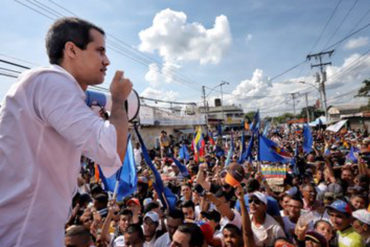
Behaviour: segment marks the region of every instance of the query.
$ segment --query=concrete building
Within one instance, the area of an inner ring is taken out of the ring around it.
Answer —
[[[359,129],[363,130],[365,128],[369,129],[370,121],[370,111],[365,111],[360,108],[364,105],[356,104],[354,104],[350,105],[346,105],[330,106],[328,109],[328,113],[331,124],[338,121],[347,119],[347,126],[352,129]]]

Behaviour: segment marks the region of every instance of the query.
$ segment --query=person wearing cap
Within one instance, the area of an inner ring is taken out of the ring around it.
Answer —
[[[150,211],[145,214],[143,224],[144,234],[145,240],[144,247],[153,247],[155,243],[155,242],[161,234],[161,233],[157,231],[157,229],[159,225],[159,216],[156,212],[152,211]]]
[[[337,232],[338,238],[338,247],[358,247],[365,246],[362,239],[361,235],[356,232],[352,226],[352,212],[349,204],[342,200],[335,200],[331,205],[327,207],[330,218],[331,224],[332,222],[334,228]]]
[[[166,226],[167,232],[165,233],[156,240],[154,246],[157,247],[169,247],[172,241],[174,233],[175,233],[177,229],[184,221],[184,215],[181,210],[175,209],[169,212],[166,217]]]
[[[354,219],[353,223],[353,227],[357,233],[359,233],[362,237],[366,245],[366,246],[370,246],[370,212],[365,209],[360,209],[353,212],[352,215]]]
[[[263,193],[259,192],[255,192],[249,196],[249,209],[251,222],[251,226],[253,233],[254,241],[257,246],[272,246],[275,240],[281,237],[285,237],[285,233],[280,225],[273,217],[266,213],[267,207],[267,198]]]
[[[140,201],[136,198],[132,198],[128,200],[126,204],[127,208],[131,210],[133,214],[132,219],[132,223],[135,224],[140,224],[142,223],[141,214],[141,206]]]
[[[313,231],[309,231],[305,234],[305,238],[304,245],[299,245],[297,246],[312,247],[328,247],[328,243],[324,236],[323,236],[317,232]]]
[[[283,225],[283,221],[281,217],[280,212],[278,201],[274,198],[268,195],[265,195],[267,200],[267,213],[271,216],[278,222],[282,225]],[[253,178],[249,179],[248,180],[246,186],[246,187],[248,194],[244,195],[244,201],[247,208],[249,208],[249,195],[260,190],[260,184],[258,180]],[[235,209],[239,212],[241,211],[240,206],[240,200],[237,200],[236,204],[235,205]]]

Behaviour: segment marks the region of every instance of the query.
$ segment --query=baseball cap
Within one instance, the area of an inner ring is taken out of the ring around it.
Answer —
[[[305,235],[305,240],[310,240],[316,243],[320,244],[320,246],[325,247],[329,246],[328,245],[328,243],[324,236],[317,232],[313,231],[308,231]]]
[[[370,227],[370,212],[365,209],[361,209],[354,211],[352,214],[352,216],[363,223],[369,225]]]
[[[148,216],[153,222],[159,222],[159,216],[156,212],[152,211],[150,211],[146,213],[144,217],[144,221]]]
[[[253,193],[249,196],[253,196],[257,197],[258,200],[262,202],[266,205],[267,205],[267,197],[261,192],[258,191]]]
[[[126,204],[127,205],[131,204],[129,203],[134,203],[139,206],[141,206],[140,201],[136,198],[132,198],[128,200]]]
[[[342,200],[336,200],[326,208],[331,209],[340,212],[340,213],[351,214],[352,211],[351,210],[350,205],[346,202]]]

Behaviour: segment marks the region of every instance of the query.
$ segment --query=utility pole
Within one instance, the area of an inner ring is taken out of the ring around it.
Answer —
[[[328,120],[327,103],[325,86],[326,78],[327,80],[326,75],[325,67],[326,65],[330,65],[333,63],[329,62],[323,63],[322,60],[322,56],[327,55],[328,55],[330,58],[334,51],[334,48],[333,50],[312,54],[307,55],[307,59],[310,60],[311,60],[311,58],[319,59],[319,63],[317,64],[311,64],[311,68],[318,67],[320,67],[321,77],[320,89],[323,95],[323,102],[326,120],[327,122]]]
[[[205,86],[203,84],[202,88],[203,98],[204,111],[206,123],[207,126],[208,124],[208,106],[206,102]]]
[[[293,108],[294,118],[296,115],[295,103],[296,95],[300,94],[296,92],[297,93],[291,93],[292,98],[293,102]]]
[[[308,106],[308,92],[306,92],[305,95],[306,110],[307,119],[307,123],[311,122],[310,121],[309,113]]]
[[[228,85],[231,83],[224,81],[222,81],[220,85],[221,97],[221,101],[222,117],[224,122],[225,120],[224,108],[223,99],[223,95],[222,86],[224,85]]]

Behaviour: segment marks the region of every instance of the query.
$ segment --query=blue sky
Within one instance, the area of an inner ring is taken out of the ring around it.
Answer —
[[[48,28],[57,15],[69,16],[73,14],[97,24],[107,32],[107,49],[111,61],[104,87],[108,86],[115,70],[123,69],[128,77],[133,81],[135,89],[143,96],[169,100],[201,102],[201,87],[205,84],[207,95],[213,87],[224,81],[231,82],[223,87],[225,103],[240,105],[247,111],[259,108],[264,115],[274,115],[293,110],[290,92],[309,92],[309,105],[313,104],[319,96],[317,90],[298,81],[314,82],[313,74],[317,70],[311,70],[309,62],[305,62],[295,69],[271,81],[270,79],[291,67],[304,61],[307,54],[319,52],[354,31],[370,23],[370,2],[366,0],[278,0],[235,0],[231,1],[213,0],[162,0],[158,1],[140,0],[131,1],[123,0],[87,0],[83,1],[59,0],[18,0],[16,1],[3,1],[0,19],[0,35],[1,39],[0,58],[32,67],[48,64],[44,46],[44,38]],[[369,35],[370,27],[360,32],[334,47],[335,51],[331,58],[325,57],[324,61],[331,61],[334,65],[327,67],[328,79],[328,104],[347,104],[362,101],[352,97],[363,80],[370,77]],[[1,76],[0,93],[1,99],[16,79]],[[219,86],[207,97],[210,103],[220,95]],[[304,106],[304,96],[297,96],[297,111]],[[0,63],[1,68],[21,70],[12,66]],[[38,10],[49,17],[36,13],[22,4]],[[321,36],[322,31],[332,13],[334,14]]]

